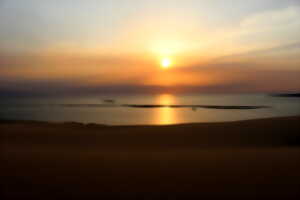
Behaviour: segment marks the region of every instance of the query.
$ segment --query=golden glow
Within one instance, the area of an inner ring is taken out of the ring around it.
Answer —
[[[161,66],[164,68],[169,68],[170,67],[172,63],[170,59],[171,58],[163,58],[161,62]]]
[[[157,109],[157,113],[155,113],[155,117],[158,121],[157,122],[162,125],[172,124],[176,123],[175,116],[174,108],[165,107]],[[159,95],[157,100],[157,104],[164,105],[171,105],[175,103],[174,98],[174,96],[167,94],[162,94],[164,95]]]

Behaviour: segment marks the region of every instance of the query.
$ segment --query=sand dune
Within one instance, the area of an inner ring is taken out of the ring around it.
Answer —
[[[1,147],[1,191],[4,199],[87,199],[91,198],[100,199],[219,199],[227,197],[234,199],[300,199],[300,186],[300,117],[279,118],[243,121],[237,122],[188,124],[165,126],[109,126],[92,124],[70,123],[54,123],[26,121],[0,121]]]

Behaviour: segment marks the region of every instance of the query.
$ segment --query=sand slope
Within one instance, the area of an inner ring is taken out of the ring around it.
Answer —
[[[165,126],[105,126],[92,124],[88,125],[77,123],[58,124],[41,122],[0,121],[1,149],[1,195],[6,199],[73,199],[173,199],[222,199],[226,197],[233,199],[300,199],[300,117],[279,118],[221,123],[207,123]]]

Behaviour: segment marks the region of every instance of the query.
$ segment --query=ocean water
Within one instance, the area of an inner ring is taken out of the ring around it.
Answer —
[[[95,123],[111,125],[161,125],[185,123],[213,122],[231,121],[262,118],[300,115],[300,98],[274,97],[262,94],[240,95],[180,95],[162,94],[160,95],[105,95],[78,97],[63,97],[55,98],[51,97],[37,98],[1,98],[0,103],[0,119],[23,120],[31,120],[61,122],[70,122]],[[183,108],[177,108],[167,107],[169,105],[201,105],[224,106],[270,106],[266,108],[252,109],[225,109],[203,108],[192,109],[191,107]],[[124,104],[145,105],[164,105],[165,107],[154,107],[150,108],[136,107],[129,107],[123,106]],[[106,99],[113,99],[114,103],[102,101]]]

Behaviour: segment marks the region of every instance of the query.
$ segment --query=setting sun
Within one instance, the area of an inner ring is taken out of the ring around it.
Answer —
[[[163,58],[161,62],[161,66],[164,68],[169,68],[171,65],[171,60],[168,58]]]

